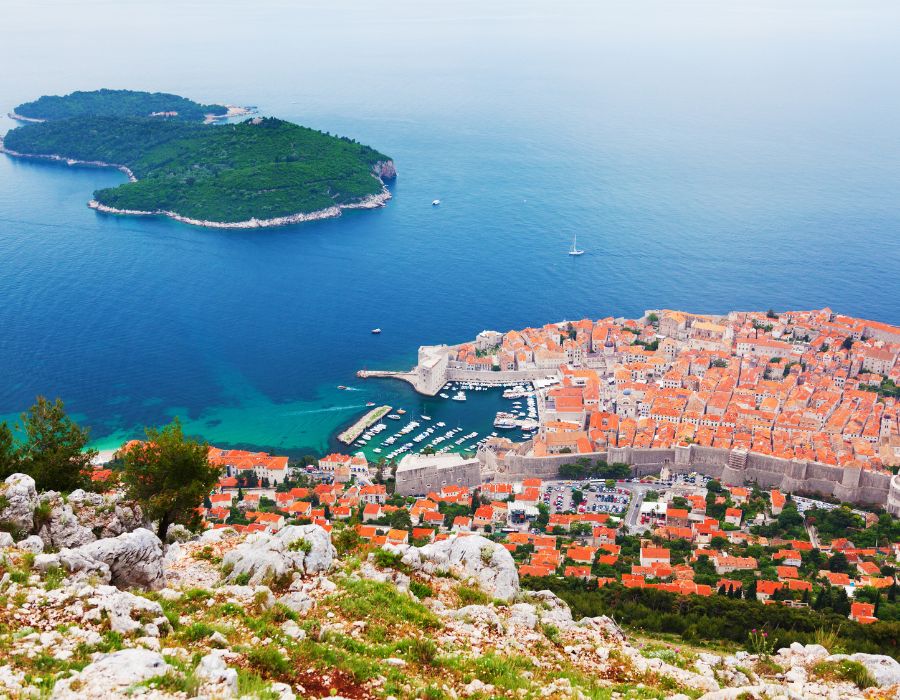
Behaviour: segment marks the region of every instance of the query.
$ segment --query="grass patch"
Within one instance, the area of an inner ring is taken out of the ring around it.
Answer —
[[[253,698],[257,700],[279,700],[279,695],[270,689],[269,684],[261,677],[255,673],[241,669],[238,669],[238,696]]]
[[[441,626],[437,617],[423,605],[402,594],[391,584],[365,580],[355,580],[345,579],[340,582],[342,591],[325,599],[347,618],[354,620],[376,620],[383,625],[412,625],[419,628],[437,629]]]
[[[290,675],[293,669],[292,665],[289,660],[276,649],[269,647],[260,647],[252,650],[247,654],[247,659],[250,665],[265,677],[271,677],[280,678]]]
[[[813,665],[812,674],[825,681],[845,681],[854,683],[860,690],[875,686],[876,682],[869,672],[861,663],[848,659],[838,661],[823,661]]]
[[[424,599],[433,596],[433,589],[427,584],[414,580],[412,580],[409,585],[410,591],[420,599]]]
[[[491,599],[484,591],[477,587],[473,587],[463,584],[459,584],[454,591],[461,606],[472,605],[486,605],[490,603]]]
[[[385,549],[377,549],[373,554],[373,558],[376,565],[381,568],[391,568],[406,574],[411,573],[411,568],[402,562],[402,555],[398,553],[389,551]]]

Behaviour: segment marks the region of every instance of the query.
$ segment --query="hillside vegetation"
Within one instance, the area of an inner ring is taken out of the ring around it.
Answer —
[[[189,121],[203,121],[206,115],[222,116],[228,112],[227,107],[220,105],[204,105],[174,94],[145,92],[139,91],[102,89],[94,91],[77,91],[65,96],[43,96],[36,100],[19,105],[14,110],[16,114],[30,119],[55,120],[77,117],[99,116],[132,117],[147,117],[155,113],[177,113],[173,118]]]

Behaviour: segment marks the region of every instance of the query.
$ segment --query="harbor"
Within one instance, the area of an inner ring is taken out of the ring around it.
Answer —
[[[410,401],[392,401],[395,407],[353,434],[354,429],[367,420],[368,413],[338,437],[353,452],[361,452],[371,461],[398,460],[407,453],[444,454],[451,452],[472,455],[489,438],[501,436],[517,441],[529,440],[538,428],[538,410],[533,386],[529,383],[516,382],[499,385],[476,381],[450,381],[434,396],[429,398],[410,391]]]
[[[356,441],[362,433],[372,426],[378,423],[379,420],[390,412],[392,407],[388,405],[383,405],[369,411],[349,428],[341,433],[337,438],[344,444],[349,445]]]

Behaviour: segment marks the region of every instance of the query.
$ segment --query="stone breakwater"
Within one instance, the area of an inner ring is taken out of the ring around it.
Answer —
[[[2,138],[0,138],[0,152],[14,157],[21,158],[47,160],[64,163],[70,166],[81,166],[107,168],[115,168],[127,176],[130,182],[136,182],[137,180],[133,173],[127,166],[99,161],[87,161],[69,158],[63,156],[52,154],[31,154],[15,151],[6,147]],[[29,120],[32,121],[43,121],[41,120]]]
[[[99,212],[106,214],[134,216],[164,216],[183,223],[210,228],[229,229],[241,229],[275,227],[339,217],[344,209],[375,209],[385,206],[392,196],[384,183],[384,179],[394,179],[397,174],[393,161],[380,161],[373,166],[372,175],[382,183],[382,192],[370,195],[356,202],[337,205],[308,213],[300,212],[280,217],[265,219],[253,218],[237,222],[225,222],[206,220],[189,217],[169,210],[142,210],[120,209],[105,205],[93,199],[88,202],[87,206]],[[131,182],[137,182],[137,178],[127,166],[99,161],[85,161],[52,154],[31,154],[23,153],[7,148],[0,136],[0,152],[14,157],[40,159],[61,162],[71,166],[80,166],[114,168],[124,173]]]

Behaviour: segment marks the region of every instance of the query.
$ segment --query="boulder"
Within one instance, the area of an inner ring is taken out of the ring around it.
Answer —
[[[879,687],[885,687],[900,683],[900,663],[894,658],[884,655],[878,655],[859,653],[855,653],[850,656],[851,659],[860,663],[865,667],[876,682]]]
[[[569,606],[551,591],[547,590],[542,590],[530,594],[530,598],[537,603],[537,613],[541,623],[552,625],[560,629],[567,629],[575,625]]]
[[[159,653],[141,648],[131,648],[103,655],[75,675],[59,680],[54,687],[51,697],[55,700],[80,700],[87,698],[121,697],[132,686],[155,677],[166,674],[170,667]]]
[[[315,600],[304,591],[291,591],[277,601],[296,613],[305,616],[315,605]]]
[[[63,549],[59,554],[59,562],[72,572],[89,571],[103,574],[104,570],[109,572],[109,579],[112,584],[122,588],[136,587],[156,590],[164,587],[163,556],[161,541],[151,532],[143,528],[112,538],[106,538],[72,549]]]
[[[85,602],[86,611],[81,618],[86,621],[98,621],[105,615],[109,619],[111,631],[123,634],[130,634],[145,629],[145,623],[140,620],[152,619],[151,624],[156,626],[156,636],[160,626],[166,627],[168,623],[158,602],[117,589],[113,586],[101,585],[92,590]]]
[[[17,473],[9,476],[0,488],[3,506],[0,510],[0,523],[7,525],[17,532],[24,534],[30,533],[34,526],[34,511],[38,503],[38,499],[34,479],[26,474]]]
[[[13,545],[14,541],[11,534],[4,531],[0,531],[0,548],[5,547],[9,547]]]
[[[331,568],[336,552],[326,531],[318,525],[287,526],[275,534],[265,533],[253,533],[242,543],[227,553],[223,560],[223,567],[227,572],[226,581],[233,582],[247,573],[250,585],[256,585],[295,574],[308,575],[327,571]]]
[[[215,685],[222,686],[227,693],[233,695],[237,695],[238,691],[238,678],[236,670],[228,667],[225,662],[224,657],[224,652],[220,651],[215,651],[203,657],[194,672],[197,677]]]
[[[519,582],[517,570],[511,554],[501,545],[478,535],[458,535],[420,547],[385,547],[402,554],[402,561],[413,568],[428,573],[451,572],[463,578],[472,578],[487,593],[494,598],[508,602],[514,599],[519,591]]]
[[[535,629],[537,625],[538,619],[535,606],[527,603],[518,603],[511,606],[508,621],[510,627],[523,627],[529,629]]]
[[[35,535],[31,535],[17,543],[17,549],[35,554],[39,554],[43,552],[44,547],[44,543],[42,539]]]
[[[97,540],[91,529],[83,525],[80,519],[75,513],[71,504],[63,501],[59,494],[52,492],[41,495],[41,501],[44,506],[50,508],[49,517],[39,525],[38,534],[47,548],[65,548],[77,547]],[[76,498],[76,503],[83,502],[83,495],[80,502]]]

